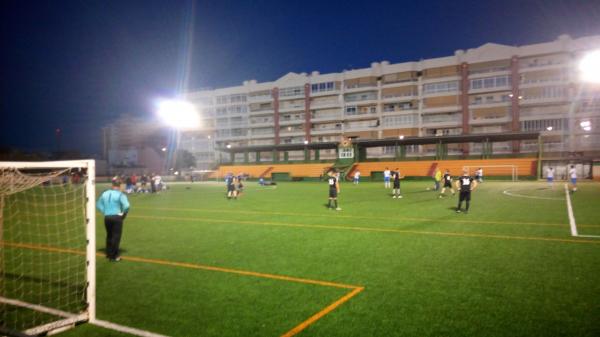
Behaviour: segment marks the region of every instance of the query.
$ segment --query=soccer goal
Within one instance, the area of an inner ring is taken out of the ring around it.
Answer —
[[[474,175],[475,171],[480,168],[483,170],[483,177],[490,176],[502,176],[511,177],[511,181],[517,181],[519,177],[518,166],[516,165],[488,165],[484,166],[464,166],[463,169],[467,169],[471,175]]]
[[[11,336],[36,335],[65,330],[79,322],[95,320],[95,190],[95,162],[91,160],[36,162],[0,162],[0,336]]]

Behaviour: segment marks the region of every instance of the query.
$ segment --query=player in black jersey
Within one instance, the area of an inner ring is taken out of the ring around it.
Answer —
[[[452,185],[452,177],[449,172],[450,171],[446,169],[442,179],[444,184],[440,194],[439,198],[442,198],[444,195],[446,188],[449,188],[453,196],[455,195],[455,191]]]
[[[402,179],[403,178],[398,168],[397,168],[390,174],[392,175],[393,185],[393,198],[402,198],[400,186],[400,179]]]
[[[330,169],[327,174],[328,176],[329,194],[328,204],[328,208],[338,210],[336,211],[341,211],[341,209],[338,205],[337,196],[340,190],[339,183],[335,169]],[[332,204],[333,201],[333,206]]]
[[[468,170],[465,169],[462,176],[457,179],[456,184],[456,188],[460,190],[459,198],[459,202],[456,211],[458,213],[462,212],[461,211],[462,202],[465,201],[466,203],[465,213],[468,213],[469,207],[470,205],[471,193],[477,186],[477,181],[473,177],[469,176]]]

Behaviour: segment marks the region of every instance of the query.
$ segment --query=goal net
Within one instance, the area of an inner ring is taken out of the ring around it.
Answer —
[[[464,166],[463,169],[467,169],[469,171],[470,175],[474,176],[476,171],[481,168],[483,172],[483,178],[485,179],[486,176],[505,177],[513,181],[517,181],[519,177],[518,166],[516,165],[487,165],[485,166]]]
[[[0,162],[0,335],[37,335],[68,328],[80,321],[95,320],[95,213],[94,160],[80,161],[42,162]]]

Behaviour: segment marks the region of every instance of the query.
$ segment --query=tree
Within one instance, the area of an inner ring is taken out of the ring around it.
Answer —
[[[181,171],[183,169],[188,169],[196,166],[196,159],[194,155],[188,151],[186,150],[178,150],[177,153],[175,168],[177,171]]]

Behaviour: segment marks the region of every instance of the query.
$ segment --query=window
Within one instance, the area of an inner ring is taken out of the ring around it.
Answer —
[[[351,147],[347,148],[340,148],[339,151],[339,158],[342,159],[354,158],[354,149]]]
[[[281,97],[285,97],[294,96],[304,95],[304,87],[302,86],[297,86],[299,87],[282,88],[279,90],[279,94]]]
[[[318,92],[322,92],[333,91],[335,88],[334,82],[321,82],[323,83],[319,83],[313,84],[311,86],[311,92],[315,93]]]
[[[458,89],[458,81],[451,81],[449,82],[432,83],[424,84],[423,87],[423,92],[426,94],[444,92],[450,92],[457,91]]]
[[[382,124],[384,127],[403,126],[411,126],[415,124],[416,119],[416,115],[412,114],[409,115],[389,116],[387,116],[382,118]]]
[[[347,106],[345,109],[345,114],[348,115],[356,115],[357,113],[357,107],[355,106]]]
[[[505,75],[501,76],[491,77],[475,79],[470,80],[470,89],[474,89],[491,88],[508,86],[510,82],[510,75]]]

